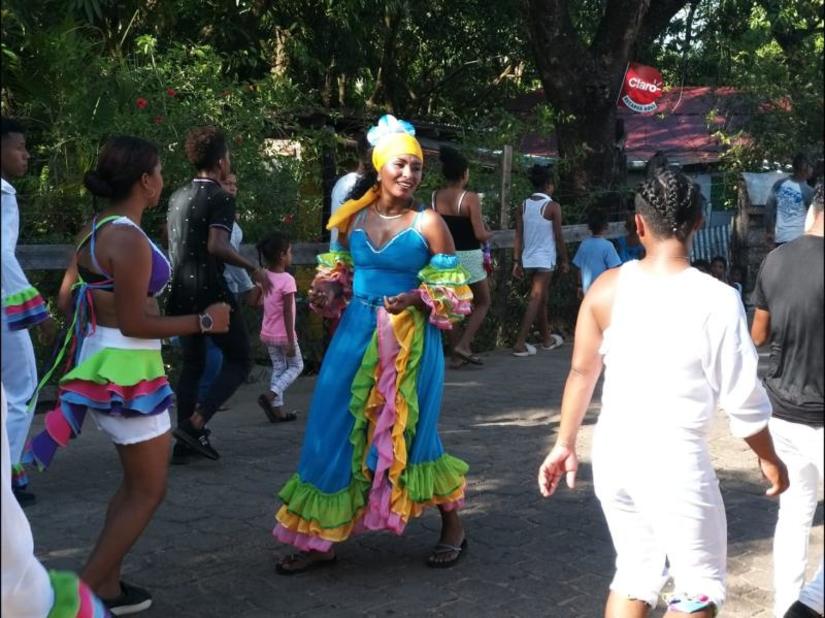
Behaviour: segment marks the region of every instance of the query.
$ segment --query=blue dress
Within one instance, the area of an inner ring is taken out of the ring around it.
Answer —
[[[303,550],[324,551],[358,531],[388,529],[400,534],[409,518],[417,515],[429,504],[453,509],[462,503],[467,464],[445,452],[437,431],[443,388],[444,358],[440,331],[421,309],[410,308],[395,316],[384,311],[382,298],[425,287],[430,295],[466,296],[466,274],[453,255],[431,255],[427,242],[418,229],[420,212],[411,226],[399,232],[379,249],[373,246],[365,230],[357,227],[351,232],[349,244],[354,272],[352,295],[325,356],[314,391],[298,470],[278,494],[284,504],[278,512],[274,536]]]

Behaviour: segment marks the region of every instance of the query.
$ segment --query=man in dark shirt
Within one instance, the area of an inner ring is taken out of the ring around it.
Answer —
[[[774,438],[776,451],[788,467],[791,486],[780,498],[780,509],[774,540],[774,558],[775,616],[821,615],[823,611],[822,564],[817,578],[803,589],[810,530],[817,504],[817,492],[823,478],[823,425],[825,421],[825,350],[823,320],[823,304],[825,300],[825,246],[823,219],[823,190],[820,184],[813,199],[814,222],[807,232],[800,237],[777,248],[765,258],[759,273],[753,298],[756,309],[752,330],[753,339],[757,346],[770,342],[771,351],[770,366],[764,382],[774,410],[769,429]],[[804,613],[809,609],[818,613]]]
[[[244,381],[251,368],[250,349],[245,327],[234,296],[229,290],[223,275],[224,263],[244,268],[266,293],[271,286],[265,272],[234,249],[229,240],[235,216],[235,199],[222,189],[220,183],[230,172],[229,152],[224,134],[214,127],[200,127],[190,131],[186,140],[186,155],[197,171],[196,177],[173,194],[170,199],[167,223],[170,255],[173,266],[172,283],[166,309],[169,315],[200,313],[213,302],[227,302],[235,309],[231,314],[228,334],[210,334],[211,323],[201,324],[202,334],[180,337],[183,364],[176,392],[177,402],[177,427],[173,433],[177,440],[173,452],[173,463],[184,463],[188,455],[198,454],[215,460],[220,456],[210,443],[205,425],[220,407]],[[223,365],[201,404],[197,404],[198,384],[204,369],[207,335],[223,353]]]

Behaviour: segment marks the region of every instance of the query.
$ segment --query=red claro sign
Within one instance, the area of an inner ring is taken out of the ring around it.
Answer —
[[[663,95],[663,80],[659,71],[652,67],[634,63],[630,63],[625,75],[619,102],[636,113],[652,112],[657,108],[656,101]]]

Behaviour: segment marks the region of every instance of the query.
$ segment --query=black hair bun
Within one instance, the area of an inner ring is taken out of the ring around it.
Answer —
[[[99,174],[93,170],[87,172],[84,176],[84,185],[94,196],[105,198],[110,198],[113,194],[113,188],[109,182],[101,178]]]

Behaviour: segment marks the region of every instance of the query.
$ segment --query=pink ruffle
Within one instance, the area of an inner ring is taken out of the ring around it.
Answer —
[[[109,382],[105,384],[99,384],[85,380],[71,380],[60,385],[61,390],[73,392],[88,398],[93,401],[109,401],[113,393],[118,395],[128,402],[139,397],[152,394],[159,390],[168,383],[166,376],[161,376],[153,380],[145,380],[131,386],[122,386]]]
[[[382,308],[377,311],[377,339],[380,373],[377,388],[383,399],[384,403],[377,415],[372,444],[378,455],[366,510],[358,528],[365,530],[389,530],[399,535],[403,533],[405,522],[399,515],[391,511],[392,487],[389,477],[389,471],[394,459],[392,431],[396,421],[397,413],[395,403],[397,395],[397,373],[395,363],[399,353],[400,347],[394,334],[389,314]]]
[[[289,530],[281,524],[277,524],[273,531],[273,536],[283,543],[292,545],[300,551],[312,551],[327,552],[332,548],[333,543],[315,536],[307,535]]]
[[[469,315],[472,311],[472,305],[469,301],[461,300],[451,288],[447,286],[440,286],[432,288],[434,292],[440,293],[441,297],[438,301],[433,297],[427,287],[423,286],[417,290],[422,300],[430,309],[429,318],[429,322],[441,330],[451,330],[453,325],[453,321],[456,317]],[[444,313],[444,309],[443,305],[447,305],[447,313]]]

